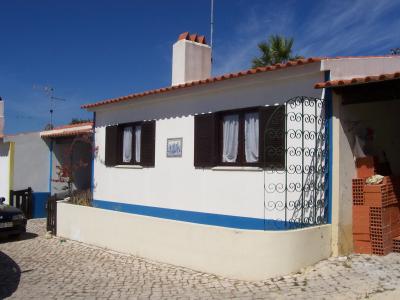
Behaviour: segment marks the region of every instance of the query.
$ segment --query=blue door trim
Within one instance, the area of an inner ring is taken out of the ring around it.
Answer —
[[[327,209],[328,209],[327,215],[328,215],[327,221],[330,225],[332,222],[332,193],[333,173],[332,175],[333,167],[333,133],[332,120],[333,116],[332,97],[332,90],[328,88],[325,88],[325,93],[326,125],[325,129],[328,135],[328,141],[327,146],[328,150],[326,159],[327,163],[326,177],[327,187],[325,193],[325,197],[328,201]],[[324,76],[325,81],[330,81],[330,71],[325,71]]]

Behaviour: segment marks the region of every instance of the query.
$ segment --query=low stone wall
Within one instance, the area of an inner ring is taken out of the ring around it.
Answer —
[[[261,280],[270,277],[288,274],[327,258],[331,255],[331,225],[325,225],[289,231],[273,231],[239,230],[221,227],[196,224],[143,216],[58,202],[57,213],[57,234],[62,237],[158,261],[231,278],[246,280]]]

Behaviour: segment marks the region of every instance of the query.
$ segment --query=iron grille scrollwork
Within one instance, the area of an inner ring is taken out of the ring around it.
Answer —
[[[280,155],[284,154],[284,166],[272,166],[264,165],[264,211],[265,229],[292,229],[327,223],[327,192],[328,186],[327,174],[328,144],[324,100],[312,97],[299,96],[286,101],[284,105],[278,106],[267,121],[264,134],[264,153]],[[268,143],[268,137],[281,135],[284,140],[284,147]],[[268,125],[278,118],[282,118],[283,115],[285,119],[285,129]]]

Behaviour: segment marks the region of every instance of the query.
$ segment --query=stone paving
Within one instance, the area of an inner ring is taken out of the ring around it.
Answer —
[[[10,299],[356,299],[373,298],[396,299],[400,294],[400,254],[393,254],[383,257],[356,255],[326,260],[299,273],[263,281],[251,282],[227,279],[186,269],[101,249],[76,242],[57,238],[45,239],[44,220],[32,220],[27,223],[29,233],[17,240],[0,240],[0,299],[10,297]]]

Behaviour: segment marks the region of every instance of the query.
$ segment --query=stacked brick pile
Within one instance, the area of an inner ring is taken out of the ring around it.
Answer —
[[[375,174],[375,169],[376,161],[371,157],[367,157],[356,160],[358,178],[353,179],[353,232],[354,252],[359,253],[368,254],[385,255],[393,251],[400,252],[400,212],[399,207],[400,199],[399,192],[400,182],[397,178],[385,176],[382,183],[373,185],[366,185],[366,179]]]

